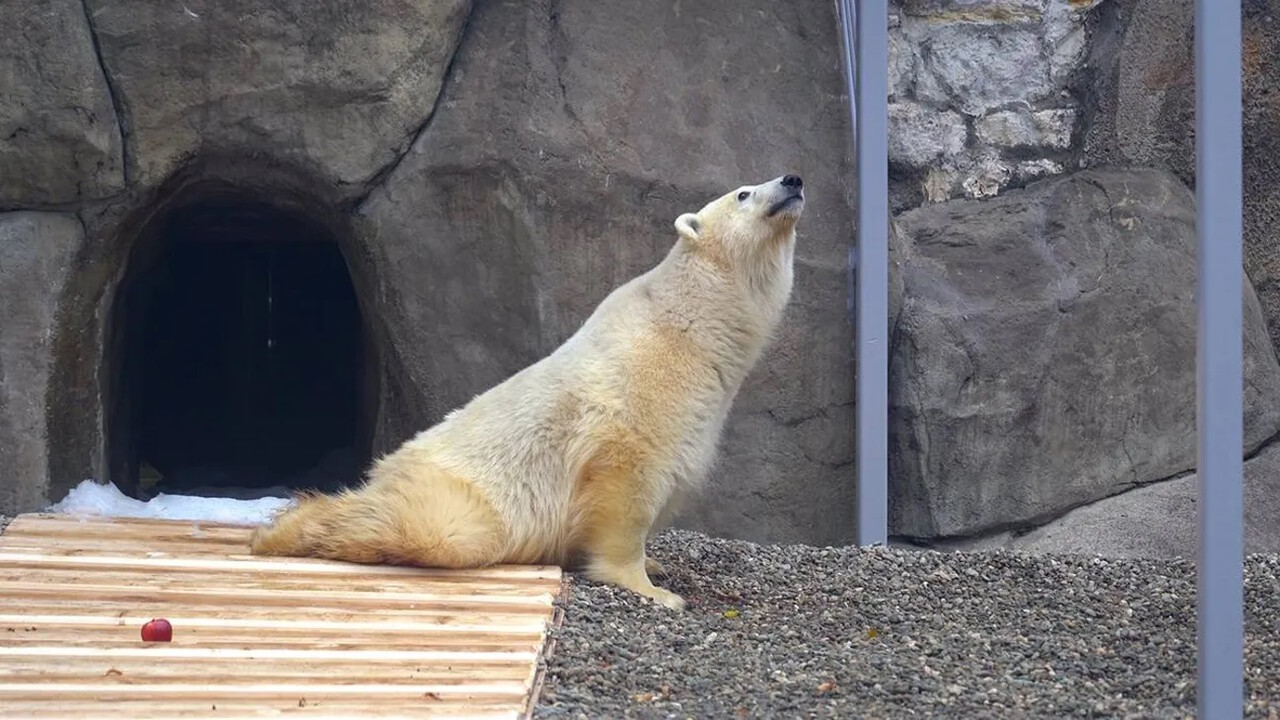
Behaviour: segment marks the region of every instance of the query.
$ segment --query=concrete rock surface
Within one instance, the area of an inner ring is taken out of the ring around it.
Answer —
[[[891,533],[914,538],[965,536],[1036,523],[1125,488],[1174,476],[1191,468],[1195,460],[1195,241],[1193,196],[1174,175],[1156,170],[1091,170],[1041,181],[985,202],[958,200],[905,213],[897,219],[902,227],[904,300],[893,343],[891,366]],[[1245,453],[1280,431],[1280,367],[1269,344],[1258,300],[1248,284],[1244,293],[1245,347]]]
[[[98,198],[121,190],[124,185],[124,158],[121,132],[107,81],[100,65],[81,0],[6,0],[0,30],[0,208],[45,206]]]
[[[52,363],[50,347],[59,295],[68,273],[72,256],[83,241],[83,228],[75,216],[47,213],[15,212],[0,214],[0,306],[4,312],[0,327],[0,474],[15,481],[0,482],[0,507],[20,512],[37,509],[42,505],[48,458],[46,416],[46,396]]]
[[[1134,489],[1071,511],[1062,517],[1008,541],[1006,548],[1041,553],[1073,553],[1114,557],[1181,558],[1194,561],[1198,551],[1198,530],[1197,515],[1198,477],[1194,474]],[[1244,540],[1246,553],[1280,553],[1280,448],[1272,444],[1244,464]]]
[[[848,121],[833,5],[815,0],[782,4],[754,1],[683,3],[658,11],[639,3],[486,2],[477,5],[433,120],[406,158],[360,209],[367,250],[383,282],[377,301],[411,390],[426,400],[411,418],[390,418],[381,443],[393,444],[551,351],[571,334],[611,290],[656,264],[675,242],[674,219],[731,189],[792,172],[804,177],[808,203],[798,234],[795,294],[776,341],[747,380],[728,422],[718,467],[707,495],[690,504],[680,523],[731,536],[779,541],[838,542],[853,538],[852,327],[847,318],[847,249],[854,239]]]
[[[890,3],[889,56],[890,200],[895,211],[957,197],[984,198],[1074,165],[1076,120],[1080,92],[1072,85],[1088,49],[1086,28],[1100,0],[896,0]]]
[[[1100,9],[1091,44],[1088,73],[1083,78],[1088,90],[1088,131],[1084,138],[1083,154],[1090,164],[1121,164],[1167,168],[1193,188],[1195,180],[1195,145],[1194,0],[1109,0]],[[1243,140],[1243,196],[1245,268],[1259,295],[1273,345],[1280,349],[1280,240],[1275,231],[1280,225],[1280,90],[1280,0],[1249,0],[1242,2]]]
[[[85,0],[107,71],[114,82],[128,137],[130,177],[146,185],[159,181],[197,150],[260,152],[307,164],[357,194],[400,155],[431,112],[470,9],[470,0],[369,0],[365,2],[273,0],[258,2],[199,0],[157,3],[146,0]]]

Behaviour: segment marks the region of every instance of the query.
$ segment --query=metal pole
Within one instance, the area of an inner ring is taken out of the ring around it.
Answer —
[[[887,539],[888,496],[888,154],[887,86],[888,66],[888,20],[886,0],[857,0],[856,16],[850,0],[838,0],[837,10],[840,21],[857,168],[856,353],[857,538],[860,545],[884,544]],[[856,46],[853,31],[856,21]]]
[[[1242,350],[1242,183],[1241,26],[1239,3],[1195,0],[1197,260],[1197,344],[1198,514],[1200,538],[1197,578],[1199,717],[1214,720],[1240,719],[1243,709],[1243,645]]]

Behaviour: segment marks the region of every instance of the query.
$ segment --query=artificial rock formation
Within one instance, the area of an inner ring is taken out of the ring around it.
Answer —
[[[112,84],[128,139],[128,169],[133,181],[146,185],[160,182],[194,152],[209,146],[245,153],[263,153],[307,164],[353,193],[359,193],[400,155],[430,113],[470,9],[470,0],[371,0],[367,2],[217,2],[210,0],[158,3],[141,0],[84,0],[103,62]]]
[[[1191,187],[1195,182],[1195,137],[1194,0],[1107,0],[1099,10],[1089,56],[1087,131],[1082,139],[1082,152],[1088,163],[1157,167],[1169,169]],[[1280,91],[1280,29],[1280,0],[1248,0],[1242,3],[1243,165],[1245,268],[1257,291],[1274,345],[1280,349],[1280,242],[1276,242],[1275,229],[1280,221]]]
[[[1195,463],[1195,198],[1173,174],[1151,170],[1092,170],[1039,182],[988,201],[951,201],[902,214],[904,305],[896,326],[891,373],[891,521],[893,533],[918,538],[972,535],[1046,520],[1072,507],[1187,471]],[[1259,302],[1247,284],[1244,295],[1245,345],[1245,447],[1249,452],[1280,431],[1280,368],[1267,337]]]
[[[44,403],[27,403],[13,417],[21,424],[48,428],[48,493],[57,495],[86,477],[103,477],[112,443],[104,397],[111,326],[121,279],[154,218],[206,192],[235,192],[315,215],[344,248],[381,376],[374,451],[387,450],[475,394],[538,358],[565,339],[609,290],[655,263],[675,240],[673,218],[733,186],[795,171],[805,177],[810,196],[797,259],[797,292],[780,337],[738,399],[712,494],[695,502],[681,522],[720,533],[753,538],[834,542],[852,538],[853,373],[846,264],[853,228],[849,127],[833,8],[826,3],[704,3],[655,12],[624,3],[398,2],[299,4],[290,0],[245,5],[192,0],[166,5],[85,1],[78,36],[59,41],[87,59],[67,85],[89,89],[123,143],[103,145],[110,173],[91,187],[82,168],[56,158],[41,160],[69,178],[66,193],[47,180],[8,199],[15,208],[69,201],[87,232],[72,250],[66,286],[42,289],[39,302],[58,309],[46,362],[52,375]],[[0,141],[3,152],[30,157],[41,148],[21,138]],[[30,509],[45,497],[37,488],[6,509]],[[52,108],[60,97],[32,101]]]
[[[997,544],[1008,549],[1026,552],[1081,553],[1112,557],[1182,558],[1193,562],[1197,556],[1199,538],[1197,517],[1198,479],[1195,473],[1177,478],[1143,486],[1072,511],[1044,525]],[[1280,446],[1265,447],[1258,455],[1244,462],[1244,553],[1280,552]]]
[[[100,67],[90,29],[81,0],[13,0],[5,5],[6,22],[0,24],[0,63],[5,81],[0,103],[0,208],[47,206],[100,198],[124,189],[124,160],[122,136],[109,84]]]
[[[31,212],[0,213],[0,374],[0,476],[9,480],[0,484],[0,512],[17,508],[35,508],[44,502],[48,472],[48,429],[46,425],[45,400],[52,373],[52,342],[59,294],[66,280],[72,255],[83,241],[83,227],[76,217],[63,214]]]
[[[985,198],[1045,176],[1059,174],[1073,168],[1073,143],[1082,98],[1072,82],[1087,58],[1087,23],[1101,0],[897,0],[890,3],[889,69],[891,198],[895,211],[958,197]]]

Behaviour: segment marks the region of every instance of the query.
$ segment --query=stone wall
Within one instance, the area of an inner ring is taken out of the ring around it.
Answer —
[[[1101,0],[897,0],[890,5],[889,112],[892,201],[896,210],[959,197],[983,198],[1075,167],[1081,100],[1072,83],[1087,55],[1087,18]]]
[[[903,0],[894,33],[891,76],[915,78],[895,85],[891,102],[915,101],[890,115],[909,119],[891,128],[894,204],[902,230],[898,259],[904,282],[904,310],[897,319],[891,390],[892,532],[934,542],[942,538],[993,535],[990,541],[1010,548],[1173,555],[1188,548],[1162,527],[1173,516],[1190,523],[1195,513],[1186,478],[1194,469],[1194,122],[1193,3],[1189,0],[1028,0]],[[1251,503],[1246,532],[1253,550],[1278,549],[1280,476],[1271,471],[1269,448],[1280,428],[1276,349],[1280,331],[1273,144],[1280,135],[1275,100],[1278,1],[1244,2],[1245,271],[1245,443]],[[998,141],[993,126],[1023,133],[1018,142]],[[1044,170],[1038,180],[1018,167]],[[947,96],[934,87],[961,89]]]

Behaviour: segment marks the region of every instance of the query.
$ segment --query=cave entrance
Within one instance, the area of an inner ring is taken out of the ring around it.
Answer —
[[[111,479],[125,492],[144,499],[160,492],[248,498],[306,488],[333,489],[353,482],[369,459],[370,419],[376,416],[376,392],[369,392],[371,347],[346,261],[334,232],[296,210],[280,208],[260,199],[222,194],[187,201],[156,214],[139,233],[110,320],[108,453]]]

